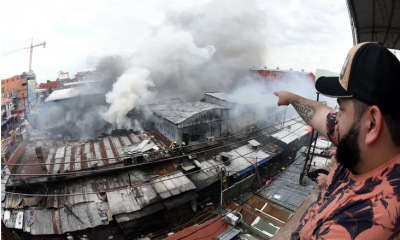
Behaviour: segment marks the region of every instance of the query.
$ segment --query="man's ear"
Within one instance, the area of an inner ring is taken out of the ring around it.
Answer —
[[[365,116],[361,120],[360,124],[362,124],[363,125],[359,127],[365,127],[367,131],[366,130],[365,144],[370,145],[374,143],[377,139],[381,133],[383,124],[383,118],[382,113],[378,107],[376,106],[372,106],[365,112]]]

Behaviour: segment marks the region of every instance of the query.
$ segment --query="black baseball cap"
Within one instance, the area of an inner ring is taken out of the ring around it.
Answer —
[[[339,77],[321,77],[317,79],[315,86],[318,92],[328,97],[341,98],[355,98],[367,104],[378,106],[383,112],[392,113],[400,112],[400,62],[398,58],[380,43],[365,42],[356,45],[351,48],[347,56]]]

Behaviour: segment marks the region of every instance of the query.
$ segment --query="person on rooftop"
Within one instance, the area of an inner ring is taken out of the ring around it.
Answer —
[[[340,106],[339,113],[321,103],[284,91],[274,93],[278,98],[278,106],[292,104],[304,121],[330,140],[337,146],[336,155],[337,161],[329,174],[316,202],[309,207],[292,233],[291,239],[360,239],[365,240],[380,239],[400,239],[400,63],[396,56],[379,43],[360,43],[351,49],[345,61],[339,77],[322,77],[317,80],[315,85],[318,92],[326,96],[336,98]]]

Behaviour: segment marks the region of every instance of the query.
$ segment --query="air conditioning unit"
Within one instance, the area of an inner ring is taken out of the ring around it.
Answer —
[[[239,221],[239,217],[238,217],[232,213],[228,213],[225,217],[225,220],[230,224],[233,226],[236,226]]]
[[[207,141],[210,142],[214,142],[215,139],[213,135],[212,137],[207,137]]]

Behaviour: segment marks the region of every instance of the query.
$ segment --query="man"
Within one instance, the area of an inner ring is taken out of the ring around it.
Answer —
[[[400,62],[391,52],[378,43],[362,43],[351,48],[339,77],[320,77],[316,83],[316,88],[322,95],[337,98],[340,108],[338,113],[323,104],[286,92],[274,92],[279,97],[278,105],[292,105],[306,122],[321,134],[328,138],[337,146],[336,157],[337,162],[331,170],[316,202],[310,206],[301,219],[297,227],[292,234],[292,239],[360,239],[367,240],[400,239]]]

